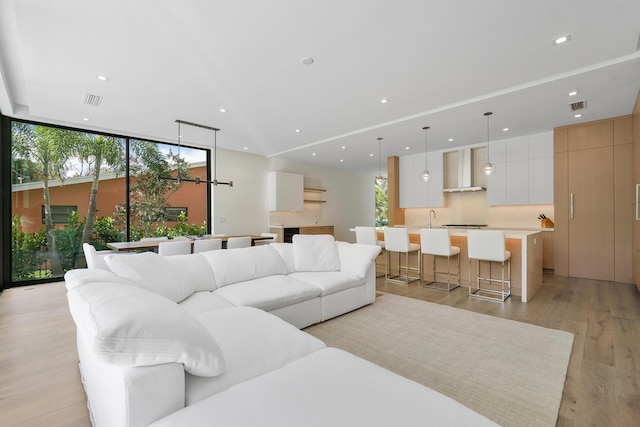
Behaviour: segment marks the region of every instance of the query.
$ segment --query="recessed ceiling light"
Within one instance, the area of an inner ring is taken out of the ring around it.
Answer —
[[[575,114],[574,117],[577,118],[581,118],[582,116],[582,114]]]
[[[245,150],[246,150],[250,149],[247,147],[242,148]]]
[[[508,129],[510,128],[506,127],[501,130],[504,132],[506,132],[510,130]]]
[[[106,76],[102,75],[97,75],[96,78],[101,81],[104,81],[105,82],[109,80],[110,79]]]
[[[346,146],[342,146],[341,149],[344,149],[342,150],[346,149]]]
[[[301,131],[301,129],[295,129],[296,134],[297,133],[300,133]]]
[[[380,103],[385,104],[390,102],[389,99],[385,98],[384,98],[380,100]]]
[[[312,65],[314,63],[314,59],[310,57],[304,57],[301,59],[301,63],[305,65]]]
[[[373,157],[374,155],[375,154],[371,153],[370,152],[369,157]]]
[[[224,108],[220,108],[219,111],[222,113],[226,113],[228,110]]]
[[[405,149],[406,150],[410,150],[411,147],[410,146],[406,146]]]
[[[449,142],[453,142],[455,140],[453,138],[449,138],[448,140]]]
[[[312,152],[312,156],[316,156],[316,155],[315,151],[313,154]]]
[[[553,43],[556,45],[564,44],[565,43],[570,41],[571,39],[571,35],[569,34],[565,35],[564,35],[555,39],[554,39]]]
[[[578,91],[572,91],[568,93],[568,96],[576,96],[578,93]]]
[[[340,162],[344,162],[344,160],[342,159],[340,159]]]
[[[87,117],[83,117],[82,120],[85,121],[90,121],[91,119]]]

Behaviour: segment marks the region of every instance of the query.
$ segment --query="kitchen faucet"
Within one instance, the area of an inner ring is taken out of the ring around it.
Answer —
[[[432,208],[429,212],[429,219],[428,228],[431,229],[432,227],[432,218],[431,214],[433,214],[433,218],[435,219],[436,215],[436,213]]]

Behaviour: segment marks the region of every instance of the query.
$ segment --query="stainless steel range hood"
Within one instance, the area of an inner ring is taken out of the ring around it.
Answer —
[[[470,148],[465,148],[455,152],[445,153],[445,156],[449,154],[449,161],[445,161],[445,165],[452,169],[456,168],[457,174],[452,171],[448,171],[449,181],[455,181],[457,182],[447,182],[448,187],[442,190],[447,193],[460,192],[468,192],[483,191],[487,189],[482,185],[477,185],[474,181],[474,171],[476,167],[474,164],[474,150]]]

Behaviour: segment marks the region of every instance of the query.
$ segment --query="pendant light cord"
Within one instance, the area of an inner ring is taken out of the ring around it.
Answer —
[[[428,170],[428,164],[427,151],[428,153],[427,146],[427,130],[431,128],[427,126],[426,126],[422,128],[425,132],[425,171]]]
[[[494,113],[490,112],[487,112],[483,114],[487,117],[487,150],[486,148],[487,154],[487,163],[490,163],[489,148],[490,141],[489,136],[489,124],[490,116]]]

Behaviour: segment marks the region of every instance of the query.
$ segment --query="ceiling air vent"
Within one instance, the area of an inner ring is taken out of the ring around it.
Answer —
[[[576,111],[581,110],[586,108],[587,104],[586,100],[580,100],[582,101],[577,101],[569,104],[571,111]]]
[[[88,93],[84,93],[83,100],[82,102],[87,105],[89,105],[97,107],[99,106],[102,100],[102,97],[98,95]]]

